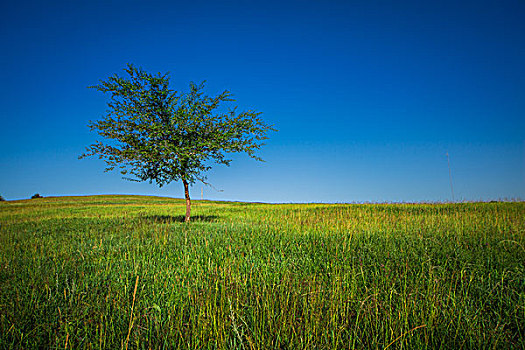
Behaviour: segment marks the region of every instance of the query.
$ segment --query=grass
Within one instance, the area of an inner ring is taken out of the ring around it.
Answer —
[[[67,348],[114,349],[118,348],[317,349],[476,349],[525,348],[525,203],[399,204],[326,205],[322,204],[261,204],[195,201],[193,205],[193,223],[183,224],[184,202],[176,199],[133,196],[93,196],[50,198],[0,203],[0,348]]]

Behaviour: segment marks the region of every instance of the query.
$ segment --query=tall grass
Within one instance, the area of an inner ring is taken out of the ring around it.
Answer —
[[[292,204],[277,205],[195,201],[193,223],[183,224],[184,201],[157,197],[117,196],[51,198],[0,203],[0,348],[113,348],[326,349],[351,348],[374,349],[466,349],[525,348],[525,203],[413,204],[351,205]]]

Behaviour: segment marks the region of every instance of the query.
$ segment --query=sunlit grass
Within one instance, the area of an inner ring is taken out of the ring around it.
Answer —
[[[183,224],[184,202],[176,199],[132,196],[96,196],[51,198],[0,203],[0,348],[229,348],[256,349],[283,348],[447,349],[525,348],[525,203],[403,204],[354,204],[350,205],[290,204],[279,205],[194,201],[191,224]]]

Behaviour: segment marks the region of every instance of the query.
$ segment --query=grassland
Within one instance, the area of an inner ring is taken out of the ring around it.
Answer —
[[[95,196],[51,198],[22,201],[0,202],[0,348],[66,348],[115,349],[119,348],[294,349],[466,349],[525,348],[525,203],[401,204],[324,205],[318,204],[286,204],[278,205],[195,201],[193,223],[183,224],[184,202],[176,199],[130,196]]]

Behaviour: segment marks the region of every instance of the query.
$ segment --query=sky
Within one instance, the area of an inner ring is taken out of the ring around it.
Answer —
[[[337,203],[366,202],[424,202],[512,200],[525,199],[525,1],[308,1],[137,1],[0,1],[0,195],[8,200],[29,198],[36,193],[47,196],[110,194],[135,194],[183,197],[183,184],[174,182],[159,189],[155,184],[124,181],[118,172],[104,172],[105,162],[96,158],[77,159],[99,136],[88,128],[88,121],[101,119],[106,110],[107,96],[88,87],[116,73],[120,75],[128,62],[151,72],[170,72],[173,89],[186,92],[189,82],[207,81],[206,92],[213,95],[229,89],[235,96],[239,110],[253,109],[262,112],[262,118],[277,129],[258,153],[266,162],[257,162],[243,154],[234,154],[231,166],[216,165],[206,175],[213,188],[198,183],[191,188],[192,198],[265,202],[314,202]]]

